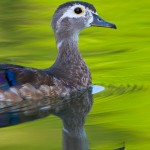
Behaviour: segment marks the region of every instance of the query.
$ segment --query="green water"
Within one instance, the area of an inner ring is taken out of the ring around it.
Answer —
[[[106,87],[105,91],[94,96],[94,105],[87,119],[85,126],[91,150],[112,150],[120,147],[125,143],[127,150],[150,150],[150,86],[150,21],[149,17],[150,11],[150,0],[145,0],[141,1],[133,0],[119,1],[103,0],[95,0],[91,2],[96,6],[98,12],[103,18],[116,24],[119,30],[115,30],[100,28],[92,28],[84,30],[80,36],[80,49],[83,56],[91,71],[93,79],[93,84],[102,85]],[[57,55],[57,51],[53,32],[50,28],[49,21],[52,17],[52,15],[57,6],[65,1],[61,0],[55,1],[45,0],[39,1],[41,0],[4,0],[0,2],[0,63],[10,63],[40,68],[45,68],[52,65]],[[32,122],[10,127],[0,129],[0,149],[7,150],[61,150],[62,141],[61,134],[62,124],[60,120],[52,115],[47,118]]]

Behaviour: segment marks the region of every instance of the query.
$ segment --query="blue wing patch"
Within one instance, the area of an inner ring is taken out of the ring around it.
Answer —
[[[12,86],[18,85],[15,77],[15,73],[11,72],[13,71],[7,70],[1,70],[0,73],[0,89],[6,90],[10,88]]]
[[[15,78],[15,73],[11,71],[7,70],[6,73],[6,77],[10,86],[14,86],[17,85],[16,76]]]
[[[0,88],[5,90],[9,88],[9,84],[7,80],[5,75],[5,71],[0,71]]]

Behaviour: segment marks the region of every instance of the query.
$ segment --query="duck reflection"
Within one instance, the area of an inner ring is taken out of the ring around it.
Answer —
[[[89,88],[71,92],[70,94],[65,96],[61,96],[56,98],[37,100],[25,100],[12,105],[8,101],[2,102],[4,101],[0,101],[0,127],[10,126],[12,125],[19,124],[25,122],[30,121],[48,116],[48,115],[53,114],[59,117],[62,121],[64,126],[63,133],[63,144],[64,150],[86,150],[89,148],[88,147],[85,130],[84,129],[84,125],[86,118],[86,117],[90,110],[92,106],[93,101],[92,94],[92,87]]]
[[[92,106],[93,101],[92,96],[92,91],[90,87],[89,89],[85,89],[77,93],[73,93],[72,97],[70,102],[66,104],[57,112],[54,114],[61,118],[64,126],[63,133],[63,140],[64,150],[87,150],[88,148],[88,147],[85,130],[84,129],[84,125],[86,117]]]

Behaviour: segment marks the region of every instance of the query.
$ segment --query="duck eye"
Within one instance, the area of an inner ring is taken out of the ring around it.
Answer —
[[[83,9],[79,7],[78,7],[74,9],[74,11],[76,14],[80,14],[83,13]]]

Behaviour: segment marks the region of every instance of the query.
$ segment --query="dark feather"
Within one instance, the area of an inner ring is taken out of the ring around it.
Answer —
[[[76,4],[80,4],[87,7],[88,8],[95,12],[96,12],[96,10],[94,6],[93,5],[86,2],[76,1],[71,1],[73,2],[68,2],[63,4],[58,7],[57,11],[58,11],[66,7],[72,6]]]
[[[38,86],[43,85],[53,85],[52,78],[52,77],[48,75],[45,71],[32,68],[26,68],[21,66],[5,64],[0,64],[0,89],[8,89],[10,87],[24,84],[28,83],[38,87]]]
[[[10,87],[8,82],[6,76],[5,70],[1,70],[0,73],[0,88],[5,90],[9,88]]]

